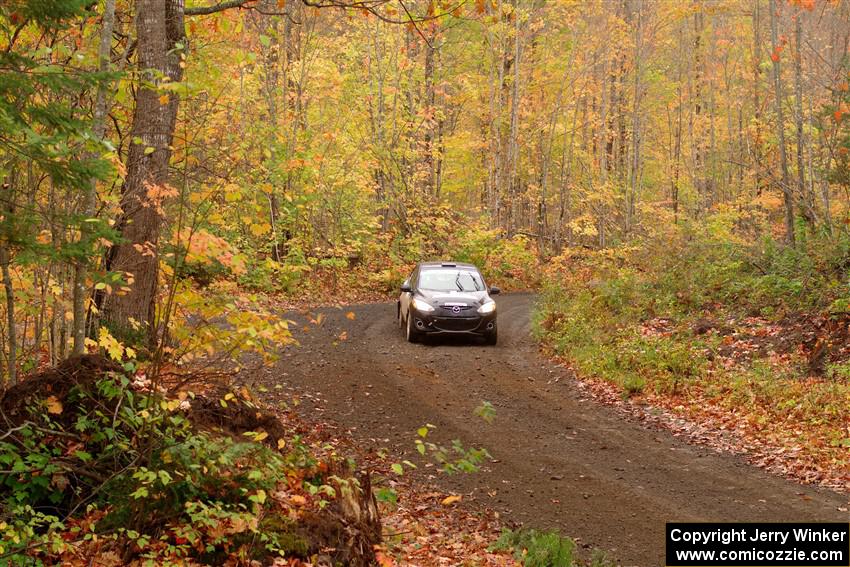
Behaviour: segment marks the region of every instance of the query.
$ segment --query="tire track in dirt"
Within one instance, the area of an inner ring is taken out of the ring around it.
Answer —
[[[510,294],[497,297],[500,343],[494,348],[463,340],[432,341],[426,344],[407,344],[395,322],[395,305],[390,303],[324,309],[322,326],[310,325],[303,315],[289,315],[300,346],[287,347],[280,363],[263,377],[272,400],[281,402],[291,390],[303,396],[300,411],[308,419],[330,420],[352,430],[354,437],[374,447],[392,447],[402,457],[423,465],[413,446],[416,429],[428,422],[437,426],[432,435],[445,444],[457,437],[467,446],[485,446],[495,459],[475,475],[434,475],[433,479],[443,490],[464,493],[465,499],[499,511],[505,519],[540,528],[556,528],[585,544],[603,549],[626,565],[663,565],[665,521],[848,521],[847,498],[831,491],[798,485],[746,464],[742,459],[688,444],[669,433],[627,420],[613,409],[584,398],[569,371],[541,357],[529,331],[533,294]],[[472,412],[485,399],[497,409],[494,423],[488,424]],[[421,466],[417,474],[427,475],[435,469]]]

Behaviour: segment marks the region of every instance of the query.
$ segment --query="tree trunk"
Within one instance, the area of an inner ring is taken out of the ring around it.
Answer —
[[[785,144],[782,85],[780,55],[778,48],[778,39],[776,5],[775,0],[770,0],[769,4],[770,10],[771,42],[774,80],[775,102],[777,118],[777,136],[779,148],[782,179],[782,188],[785,210],[785,219],[786,241],[793,246],[795,242],[794,227],[794,209],[789,177],[786,148]]]
[[[2,270],[2,277],[6,304],[7,324],[8,330],[7,337],[8,350],[6,358],[6,362],[7,366],[6,371],[6,385],[12,385],[16,384],[16,354],[17,345],[14,290],[11,278],[10,267],[11,257],[9,248],[4,244],[0,244],[0,270]]]
[[[262,62],[263,74],[263,93],[266,101],[267,125],[270,129],[269,134],[273,143],[279,143],[279,130],[278,125],[280,110],[278,103],[280,80],[280,56],[281,46],[278,16],[263,16],[259,23],[258,32],[268,38],[268,43],[264,46]],[[270,188],[269,197],[269,221],[271,228],[271,243],[270,250],[272,259],[278,263],[282,258],[279,230],[279,205],[277,189],[267,176],[266,180]],[[264,1],[264,10],[271,12],[276,8],[276,4],[269,0]]]
[[[87,278],[88,258],[83,257],[76,260],[73,293],[73,354],[78,355],[83,354],[85,350],[86,326],[86,302],[89,296],[89,292],[86,282]],[[98,56],[98,71],[107,72],[110,66],[112,37],[115,19],[115,0],[105,0]],[[92,126],[93,135],[97,141],[102,140],[106,131],[107,97],[107,88],[102,83],[97,90]],[[93,178],[84,190],[82,213],[86,220],[94,216],[97,197],[97,180]],[[80,240],[87,248],[90,244],[92,230],[90,223],[84,221],[80,227],[81,235]]]
[[[753,142],[754,162],[754,194],[759,197],[762,191],[761,182],[761,170],[762,166],[761,145],[761,94],[760,90],[761,78],[761,69],[760,6],[761,0],[755,0],[753,12],[753,94],[755,133],[755,138]]]
[[[672,207],[674,215],[674,223],[678,224],[679,214],[679,202],[681,161],[682,139],[683,111],[682,83],[683,73],[683,67],[680,58],[677,62],[677,116],[673,154],[673,174],[671,184],[671,191]],[[680,45],[684,48],[684,29],[680,29]]]
[[[599,130],[595,138],[598,155],[600,179],[600,191],[607,192],[608,174],[606,141],[607,137],[608,112],[607,89],[604,88],[604,82],[608,72],[609,59],[607,53],[603,55],[603,62],[599,84],[603,86],[600,90],[599,117]],[[598,245],[600,249],[605,248],[606,244],[605,229],[606,206],[604,197],[598,201],[597,218],[597,227]]]
[[[707,162],[710,172],[705,178],[705,184],[707,205],[707,209],[710,210],[715,206],[718,200],[717,189],[717,174],[718,170],[717,159],[716,118],[715,81],[714,76],[709,76],[706,82],[706,86],[708,93],[709,142],[707,157]],[[707,57],[707,61],[716,61],[716,42],[708,41],[709,51]],[[707,69],[703,76],[708,76]]]
[[[122,214],[120,225],[123,242],[114,248],[109,269],[132,274],[132,283],[127,294],[108,296],[104,312],[106,320],[119,332],[131,331],[134,320],[140,324],[151,340],[155,334],[155,303],[158,286],[159,240],[163,220],[162,201],[168,192],[166,188],[172,141],[178,106],[178,98],[174,92],[163,93],[156,86],[166,81],[179,82],[182,78],[182,58],[186,45],[183,17],[184,0],[138,0],[136,17],[138,62],[142,77],[137,93],[132,125],[126,177],[121,202]]]
[[[694,1],[694,38],[693,42],[694,62],[694,85],[693,96],[694,100],[692,121],[693,169],[693,179],[698,198],[698,212],[703,213],[709,204],[707,193],[707,178],[705,174],[705,152],[704,129],[702,125],[703,103],[703,83],[706,73],[705,58],[702,52],[703,47],[702,36],[704,32],[704,17],[702,11],[705,8]]]
[[[606,146],[608,121],[608,110],[607,89],[604,88],[604,82],[607,75],[609,62],[607,54],[604,54],[601,75],[599,83],[602,87],[600,91],[599,116],[599,130],[596,136],[600,177],[603,187],[606,185],[608,169],[607,160],[607,150]]]
[[[385,50],[383,37],[379,32],[380,26],[373,25],[370,30],[370,49],[368,57],[369,96],[367,101],[370,121],[370,131],[372,143],[381,157],[378,161],[373,171],[373,176],[375,188],[375,199],[379,209],[379,213],[382,218],[382,230],[386,230],[389,217],[388,194],[388,176],[383,156],[387,149],[385,139],[385,90],[384,86],[387,64],[384,57]]]
[[[435,193],[434,139],[435,140],[437,120],[435,114],[435,86],[434,82],[435,66],[435,51],[434,44],[436,39],[432,33],[430,40],[432,45],[425,45],[424,50],[424,103],[425,121],[423,132],[422,169],[424,174],[422,180],[422,195],[430,199]]]
[[[436,202],[440,202],[441,197],[443,178],[445,147],[444,133],[445,127],[445,119],[440,117],[437,124],[437,142],[436,146],[435,181],[435,185],[434,189]],[[448,109],[444,109],[445,113]]]
[[[797,173],[798,192],[802,203],[802,215],[811,224],[815,223],[812,193],[806,189],[805,178],[804,141],[802,93],[802,70],[801,53],[802,31],[802,10],[798,10],[795,16],[795,44],[794,54],[795,76],[795,112]]]
[[[833,230],[831,214],[830,183],[824,176],[819,176],[818,180],[820,184],[820,199],[822,207],[822,217],[825,229],[829,235],[833,235]],[[811,190],[814,195],[815,192],[815,178],[814,173],[815,169],[814,160],[814,149],[809,154],[809,175]],[[812,98],[810,97],[808,102],[809,106],[809,125],[814,130],[814,111]]]
[[[510,176],[508,181],[509,201],[509,217],[507,221],[508,235],[512,234],[517,227],[518,206],[517,205],[520,198],[519,191],[519,116],[520,94],[520,61],[521,57],[519,0],[515,0],[513,4],[513,38],[514,42],[513,55],[513,76],[511,100],[510,130],[508,148],[508,160],[510,168]]]
[[[635,48],[635,68],[632,122],[632,157],[630,181],[630,191],[627,206],[626,231],[630,233],[634,219],[635,209],[640,173],[640,109],[641,97],[640,86],[642,34],[642,1],[638,0],[636,7]]]

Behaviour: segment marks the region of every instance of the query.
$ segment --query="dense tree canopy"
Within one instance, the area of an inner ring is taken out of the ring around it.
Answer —
[[[758,464],[799,480],[847,490],[850,407],[850,2],[834,0],[0,0],[0,561],[115,565],[138,560],[253,565],[256,558],[316,563],[329,548],[340,565],[395,564],[384,555],[376,496],[395,504],[393,482],[373,492],[369,474],[356,475],[320,426],[311,441],[293,413],[269,412],[252,386],[288,410],[291,389],[253,367],[292,353],[294,305],[305,335],[335,318],[321,333],[331,349],[352,338],[357,312],[310,311],[319,304],[391,299],[416,262],[439,258],[473,262],[499,287],[538,290],[533,321],[515,325],[541,341],[589,385],[584,391],[624,406],[631,395],[668,410],[674,419],[728,450],[730,431]],[[418,456],[432,459],[444,473],[477,471],[488,450],[456,441],[444,446],[428,422],[412,433]],[[526,560],[534,546],[570,557],[575,543],[556,534],[504,532],[495,546]],[[412,534],[409,546],[424,557],[426,528],[405,519],[396,535]],[[367,463],[397,477],[418,465],[375,458],[370,445]],[[447,514],[462,496],[419,496]],[[486,539],[457,531],[457,556]],[[498,405],[483,400],[473,413],[491,424]],[[403,413],[394,394],[381,411]],[[521,372],[546,368],[528,357]],[[500,381],[526,382],[519,369]],[[390,304],[359,313],[394,312]]]
[[[2,88],[3,248],[6,374],[46,352],[53,361],[63,358],[69,337],[96,336],[95,326],[106,322],[113,333],[163,336],[162,298],[175,267],[183,276],[207,260],[238,279],[267,278],[282,290],[312,265],[341,266],[357,259],[392,258],[398,265],[442,249],[433,242],[456,231],[457,223],[499,230],[503,238],[522,236],[544,257],[574,246],[603,248],[662,234],[727,210],[750,237],[774,233],[793,243],[795,233],[844,231],[848,192],[848,6],[842,2],[733,0],[706,3],[641,0],[610,2],[530,1],[322,3],[265,0],[190,4],[160,0],[100,4],[21,1],[2,6]]]

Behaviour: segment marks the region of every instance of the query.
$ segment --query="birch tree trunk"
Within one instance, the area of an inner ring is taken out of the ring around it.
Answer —
[[[760,31],[761,27],[760,16],[760,8],[761,0],[755,0],[753,11],[753,96],[755,131],[755,138],[753,143],[754,177],[754,194],[759,197],[762,191],[761,182],[761,170],[762,166],[761,145],[761,93],[760,89],[761,79],[761,48]]]
[[[786,240],[792,247],[795,243],[794,224],[794,213],[793,196],[791,192],[784,132],[783,96],[780,55],[778,51],[778,38],[776,4],[775,0],[769,0],[770,14],[771,40],[774,82],[775,103],[777,119],[777,138],[779,147],[783,197],[784,201]]]
[[[812,193],[807,190],[805,179],[804,140],[802,86],[802,60],[801,56],[802,28],[802,10],[798,10],[795,20],[794,64],[795,68],[795,115],[796,137],[797,180],[798,190],[802,204],[802,212],[804,217],[810,224],[814,224],[815,220]]]
[[[693,42],[694,62],[693,96],[694,100],[692,121],[693,171],[692,175],[698,198],[698,210],[701,215],[709,203],[707,193],[707,178],[705,174],[706,152],[702,119],[704,108],[703,101],[704,83],[706,72],[703,50],[704,18],[702,11],[703,7],[694,1],[694,38]]]

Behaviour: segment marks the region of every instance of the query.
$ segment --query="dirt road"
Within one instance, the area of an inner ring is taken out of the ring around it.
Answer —
[[[465,494],[464,501],[477,501],[513,519],[538,528],[554,527],[586,544],[604,549],[625,565],[663,565],[665,521],[849,521],[846,496],[785,481],[746,464],[740,459],[687,444],[669,434],[629,421],[610,408],[585,399],[568,372],[540,356],[530,334],[530,316],[534,295],[515,294],[498,297],[500,344],[494,348],[457,340],[408,345],[394,322],[395,304],[362,305],[343,309],[325,309],[321,327],[310,324],[301,316],[295,316],[294,334],[302,346],[288,348],[280,364],[267,377],[305,395],[301,407],[305,416],[329,420],[354,429],[355,438],[403,451],[414,462],[423,463],[414,450],[415,430],[427,422],[437,426],[433,435],[443,441],[459,438],[468,446],[484,446],[495,459],[477,474],[439,477],[441,488]],[[490,425],[473,413],[484,399],[496,408],[496,418]]]

